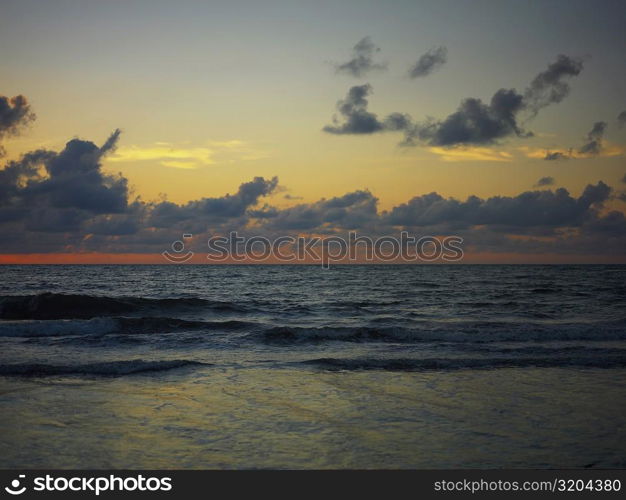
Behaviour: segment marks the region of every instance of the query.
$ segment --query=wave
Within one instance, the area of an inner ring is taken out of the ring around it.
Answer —
[[[394,327],[274,327],[251,335],[268,344],[279,344],[316,343],[337,341],[342,342],[379,342],[402,343],[441,342],[470,342],[519,341],[577,340],[626,340],[626,324],[623,320],[588,323],[550,323],[528,322],[524,323],[492,322],[447,322],[425,321],[413,328]]]
[[[43,293],[36,295],[24,295],[4,296],[0,297],[0,319],[19,320],[36,319],[40,320],[61,319],[87,319],[96,317],[129,314],[149,310],[176,309],[199,309],[229,312],[243,312],[247,309],[243,305],[225,301],[214,301],[192,297],[184,298],[152,298],[130,297],[114,297],[72,294]]]
[[[562,292],[562,288],[552,287],[538,287],[533,289],[529,291],[533,294],[549,294]]]
[[[487,370],[505,368],[528,368],[532,367],[545,368],[567,367],[574,368],[621,368],[626,367],[626,356],[615,356],[613,357],[566,357],[504,358],[445,358],[411,359],[402,358],[394,359],[363,359],[320,358],[298,362],[302,365],[310,365],[324,370],[337,371],[379,370],[384,371],[449,371],[469,369],[482,369]]]
[[[199,366],[211,366],[205,363],[186,360],[149,361],[138,360],[119,361],[73,365],[26,364],[18,364],[0,365],[0,375],[9,376],[31,376],[35,377],[65,375],[88,375],[114,377],[149,372],[160,372],[184,367]]]
[[[249,322],[232,320],[226,321],[194,321],[165,317],[101,317],[82,320],[78,319],[10,321],[0,322],[0,337],[45,337],[78,336],[86,335],[93,336],[98,336],[110,334],[148,334],[171,333],[186,331],[235,331],[253,327],[256,324]]]

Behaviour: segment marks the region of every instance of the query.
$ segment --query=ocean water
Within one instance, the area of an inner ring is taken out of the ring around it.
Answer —
[[[0,468],[350,468],[559,467],[626,467],[626,266],[394,266],[388,265],[336,266],[326,270],[316,266],[4,266],[0,267]]]

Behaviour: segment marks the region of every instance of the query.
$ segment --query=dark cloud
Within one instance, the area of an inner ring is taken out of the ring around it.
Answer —
[[[244,218],[248,209],[256,205],[261,197],[268,196],[278,187],[278,177],[266,180],[262,177],[255,177],[252,181],[241,184],[236,194],[227,194],[223,197],[207,198],[191,201],[183,205],[179,205],[168,201],[164,201],[153,205],[150,210],[149,224],[158,227],[166,227],[183,222],[191,223],[206,227],[206,223],[219,223],[229,219]]]
[[[447,60],[447,48],[442,46],[430,50],[421,56],[413,66],[409,70],[409,74],[410,78],[414,78],[425,77],[445,64]]]
[[[462,101],[456,111],[442,120],[428,119],[422,122],[416,122],[406,113],[395,112],[382,119],[367,109],[368,105],[367,97],[372,91],[370,84],[352,87],[346,98],[338,103],[337,107],[344,121],[334,118],[335,124],[324,127],[324,131],[335,134],[369,134],[386,131],[400,131],[404,133],[404,139],[399,145],[406,146],[414,146],[420,143],[446,147],[490,145],[510,136],[525,137],[532,136],[532,132],[525,131],[519,123],[521,114],[533,116],[542,108],[552,103],[559,103],[569,92],[569,86],[565,79],[579,74],[582,69],[582,62],[560,54],[555,62],[549,65],[547,70],[537,75],[523,94],[514,89],[499,89],[487,103],[478,98],[467,98]],[[556,156],[549,159],[561,158]]]
[[[337,73],[345,73],[355,77],[361,77],[373,70],[385,70],[387,66],[383,63],[378,63],[374,61],[374,55],[381,50],[374,44],[369,36],[366,36],[357,43],[353,48],[352,57],[349,61],[335,65],[335,69]]]
[[[25,185],[41,179],[40,169],[42,163],[52,158],[54,153],[43,150],[38,150],[24,154],[20,161],[10,161],[4,168],[0,170],[0,207],[5,209],[16,200],[19,200],[22,196]]]
[[[522,136],[529,135],[517,124],[516,115],[524,106],[523,97],[513,89],[500,89],[493,96],[489,104],[475,98],[469,98],[462,101],[457,111],[441,121],[433,121],[416,125],[405,130],[405,139],[404,144],[411,145],[418,139],[434,146],[479,145],[492,144],[498,140],[511,135]]]
[[[82,222],[98,214],[108,214],[123,213],[127,211],[129,193],[127,180],[120,176],[109,175],[102,172],[101,160],[113,147],[119,136],[119,131],[115,131],[105,144],[107,148],[99,148],[92,142],[75,139],[68,142],[63,150],[58,153],[42,150],[32,152],[25,155],[18,161],[11,161],[0,173],[3,182],[0,191],[0,210],[14,214],[14,218],[22,218],[28,230],[56,232],[78,229]]]
[[[12,135],[17,133],[20,128],[32,121],[35,117],[26,98],[22,95],[18,95],[11,98],[0,95],[0,139],[7,135]]]
[[[590,131],[587,135],[588,142],[581,147],[579,151],[581,154],[594,155],[598,155],[602,151],[603,145],[603,137],[607,127],[607,123],[601,121],[595,123]]]
[[[254,210],[260,199],[274,192],[278,186],[278,178],[266,179],[259,177],[241,184],[236,192],[222,197],[202,198],[181,205],[165,201],[146,203],[137,198],[132,201],[127,179],[120,175],[113,175],[103,172],[101,159],[115,149],[121,132],[116,129],[100,148],[91,141],[72,139],[61,152],[40,150],[27,153],[19,160],[8,162],[0,172],[0,223],[2,231],[15,236],[0,244],[0,250],[7,252],[42,251],[47,252],[85,250],[122,252],[145,251],[152,246],[170,244],[184,232],[204,233],[210,228],[214,230],[226,225],[241,229],[252,219]],[[255,216],[261,217],[262,210],[256,210]],[[266,215],[275,209],[268,207]]]
[[[118,141],[121,134],[121,130],[119,128],[114,131],[100,148],[99,153],[101,157],[112,152],[116,151]]]
[[[594,123],[593,127],[586,136],[586,142],[577,151],[578,154],[589,156],[598,156],[602,151],[604,146],[603,139],[608,126],[606,122],[599,121]],[[547,151],[543,159],[549,161],[564,160],[576,158],[572,148],[571,148],[566,151]]]
[[[82,229],[85,233],[99,235],[116,236],[131,235],[139,232],[140,228],[142,212],[143,208],[140,203],[136,203],[128,213],[122,214],[110,214],[95,216],[84,223]]]
[[[301,204],[281,210],[270,221],[268,227],[273,230],[323,232],[329,230],[363,228],[376,220],[378,199],[366,190],[361,190],[330,199],[323,199],[317,202],[309,204]]]
[[[542,177],[538,180],[534,186],[534,187],[538,187],[551,186],[555,184],[555,180],[554,178],[550,176],[545,176],[547,177]]]
[[[459,145],[488,145],[510,136],[527,137],[533,133],[524,131],[518,122],[521,112],[529,112],[533,115],[549,104],[561,102],[569,92],[569,86],[565,79],[579,74],[583,69],[582,61],[560,54],[554,63],[550,64],[547,69],[536,76],[523,94],[518,93],[515,89],[500,89],[493,96],[488,104],[477,98],[468,98],[462,101],[457,111],[441,121],[432,120],[405,128],[405,139],[402,145],[415,145],[418,140],[437,146],[453,147]]]
[[[626,220],[621,212],[606,212],[605,203],[615,195],[606,183],[589,184],[577,198],[563,188],[528,191],[515,196],[469,197],[463,201],[433,193],[417,196],[386,211],[378,211],[378,199],[369,190],[359,190],[329,199],[282,208],[272,206],[263,199],[280,191],[277,178],[257,177],[240,185],[236,192],[218,197],[207,197],[181,204],[165,201],[147,203],[136,197],[133,201],[126,178],[103,173],[101,159],[117,145],[119,134],[116,130],[100,148],[90,141],[73,139],[59,152],[42,150],[34,151],[0,169],[0,226],[3,233],[11,236],[0,241],[0,252],[11,253],[97,251],[117,253],[161,252],[186,233],[191,233],[201,241],[212,235],[236,230],[244,234],[269,236],[312,234],[343,234],[354,229],[361,235],[377,236],[395,234],[402,229],[414,234],[461,235],[474,251],[550,252],[563,253],[578,252],[620,254],[626,246]],[[403,123],[403,115],[391,115],[384,120],[386,127]],[[545,187],[552,183],[545,177],[537,183]]]
[[[414,145],[418,139],[435,146],[450,146],[464,144],[489,144],[500,138],[513,134],[520,135],[526,134],[517,124],[515,114],[523,107],[522,96],[513,90],[499,90],[492,98],[489,104],[485,104],[479,99],[467,99],[462,102],[458,110],[441,122],[432,121],[421,124],[414,124],[408,114],[392,113],[381,121],[376,114],[369,111],[367,97],[373,88],[368,84],[351,87],[346,98],[338,102],[337,108],[344,121],[334,118],[335,124],[324,126],[323,131],[334,134],[370,134],[383,131],[403,131],[405,135],[404,145]]]
[[[619,128],[621,128],[625,126],[626,124],[626,110],[621,112],[620,112],[618,116],[617,115],[617,120]]]
[[[39,182],[28,184],[24,190],[24,196],[29,197],[46,198],[52,207],[85,210],[95,214],[104,213],[120,213],[127,210],[128,184],[126,179],[120,176],[109,175],[102,172],[101,160],[107,153],[113,149],[115,142],[119,136],[119,130],[116,130],[105,143],[106,147],[98,148],[93,142],[77,139],[73,139],[67,143],[64,150],[46,160],[44,166],[48,176]]]
[[[470,196],[464,202],[452,198],[446,199],[435,193],[415,197],[408,202],[395,207],[386,215],[387,223],[396,226],[439,226],[455,229],[469,228],[473,226],[489,226],[493,229],[525,234],[530,228],[544,232],[546,228],[551,231],[563,227],[578,227],[588,220],[598,217],[598,210],[609,197],[612,189],[601,181],[596,185],[588,185],[579,198],[573,198],[566,189],[528,191],[514,197],[497,196],[486,199]]]
[[[334,117],[334,124],[325,126],[322,131],[334,134],[370,134],[384,130],[384,124],[378,120],[377,115],[367,110],[368,102],[366,98],[371,92],[372,87],[368,84],[358,86],[354,86],[350,88],[345,99],[341,100],[337,103],[337,110],[343,118],[343,123]]]
[[[384,120],[383,126],[386,130],[393,131],[404,131],[408,130],[414,126],[411,119],[410,115],[396,112],[389,114]]]
[[[583,68],[583,63],[581,59],[570,57],[562,54],[557,57],[556,61],[550,64],[546,70],[540,73],[534,78],[525,92],[524,97],[525,105],[536,114],[542,108],[552,104],[561,102],[570,92],[570,87],[566,79],[579,75]]]
[[[571,150],[567,152],[561,151],[546,151],[546,154],[543,159],[549,161],[551,161],[566,160],[571,158]]]
[[[11,98],[0,95],[0,142],[5,136],[16,135],[20,129],[35,119],[35,114],[33,113],[27,100],[23,95],[18,95]],[[5,155],[5,148],[0,143],[0,158]]]

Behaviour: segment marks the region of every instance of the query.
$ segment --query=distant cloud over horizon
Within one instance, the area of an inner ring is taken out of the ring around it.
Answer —
[[[147,202],[133,196],[127,179],[121,175],[109,175],[102,172],[102,158],[114,150],[120,138],[120,130],[115,130],[100,148],[91,141],[71,139],[61,151],[35,150],[7,163],[0,171],[0,226],[3,232],[12,236],[0,242],[0,253],[82,252],[127,253],[161,252],[187,232],[205,238],[235,230],[246,233],[267,236],[313,234],[342,234],[354,230],[372,237],[397,233],[402,230],[415,234],[460,235],[475,249],[482,251],[551,252],[593,252],[620,253],[626,244],[626,219],[622,212],[604,210],[604,204],[612,197],[613,189],[602,181],[588,185],[577,198],[563,188],[523,192],[516,196],[469,197],[465,200],[446,198],[435,192],[416,196],[385,211],[378,210],[378,198],[368,190],[358,190],[326,199],[279,208],[268,203],[267,198],[280,191],[278,178],[255,177],[250,181],[242,183],[234,193],[218,197],[204,197],[184,203],[175,203],[165,200]],[[553,179],[545,176],[536,185],[545,186],[552,185]],[[521,243],[515,236],[524,236]]]

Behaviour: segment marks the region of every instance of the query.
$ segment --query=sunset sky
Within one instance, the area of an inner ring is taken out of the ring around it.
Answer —
[[[202,236],[238,229],[249,234],[341,234],[349,230],[375,235],[392,234],[405,229],[416,234],[459,234],[465,238],[470,262],[626,262],[626,34],[624,1],[342,1],[322,2],[272,1],[0,1],[0,147],[0,262],[91,261],[111,259],[150,262],[184,232]]]

